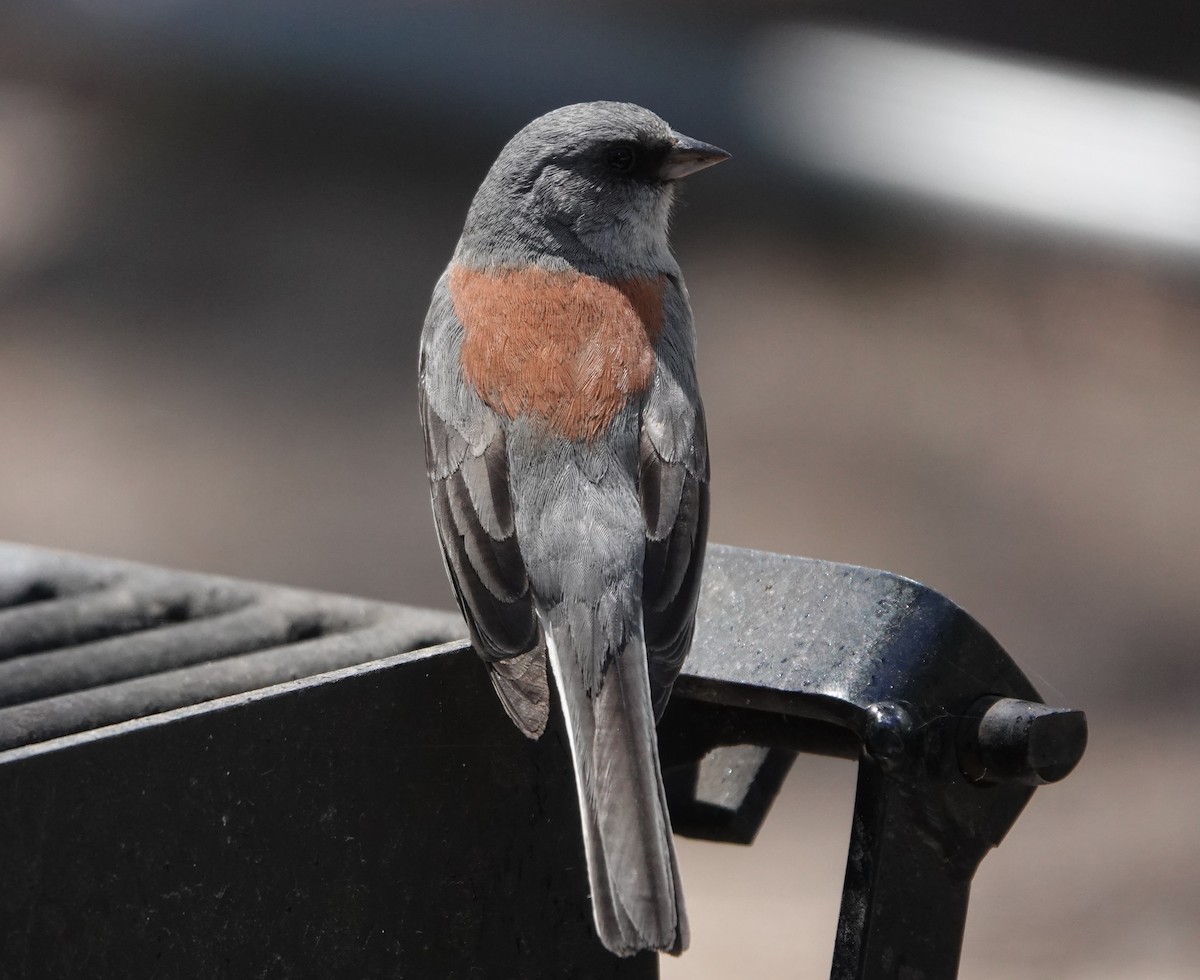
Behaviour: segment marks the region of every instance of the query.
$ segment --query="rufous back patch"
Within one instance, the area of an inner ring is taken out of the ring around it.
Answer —
[[[643,393],[652,382],[655,368],[654,345],[662,331],[664,278],[604,280],[575,272],[559,272],[536,268],[478,271],[457,264],[450,270],[449,289],[454,309],[465,331],[460,360],[466,379],[493,410],[510,418],[523,414],[540,415],[552,431],[566,438],[592,440],[604,431],[632,395]]]

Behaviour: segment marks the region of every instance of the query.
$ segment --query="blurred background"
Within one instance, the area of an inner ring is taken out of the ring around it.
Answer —
[[[1121,5],[850,0],[559,4],[403,3],[378,0],[8,0],[0,23],[0,538],[425,605],[452,606],[431,526],[415,400],[416,342],[431,288],[453,247],[473,191],[506,138],[535,115],[564,103],[601,98],[638,101],[735,158],[684,186],[673,235],[696,311],[714,468],[712,538],[726,543],[888,568],[943,590],[982,621],[1023,666],[1047,700],[1089,711],[1092,747],[1071,779],[1041,791],[976,879],[963,957],[963,978],[1193,978],[1200,949],[1200,712],[1200,40],[1200,7],[1168,0]],[[662,968],[668,978],[827,976],[852,806],[853,766],[801,759],[757,844],[748,849],[684,842],[681,856],[693,921],[693,951]]]

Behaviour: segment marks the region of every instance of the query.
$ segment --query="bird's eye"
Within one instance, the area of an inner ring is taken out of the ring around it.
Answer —
[[[606,158],[607,165],[612,171],[622,174],[630,174],[634,169],[637,162],[637,153],[636,148],[628,144],[619,144],[609,149]]]

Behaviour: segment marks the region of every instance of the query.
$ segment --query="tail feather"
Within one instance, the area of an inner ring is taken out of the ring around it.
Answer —
[[[574,764],[596,928],[605,947],[623,957],[648,948],[679,954],[688,945],[688,928],[658,756],[644,642],[639,632],[626,634],[624,647],[600,676],[584,658],[601,655],[593,650],[577,650],[559,610],[553,610],[546,625],[549,658],[563,706]]]

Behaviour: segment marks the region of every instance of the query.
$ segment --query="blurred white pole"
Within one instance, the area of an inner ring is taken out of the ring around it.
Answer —
[[[817,27],[783,26],[762,34],[749,48],[747,106],[777,152],[800,167],[965,208],[1076,231],[1200,254],[1200,99],[1149,87],[898,37]]]

